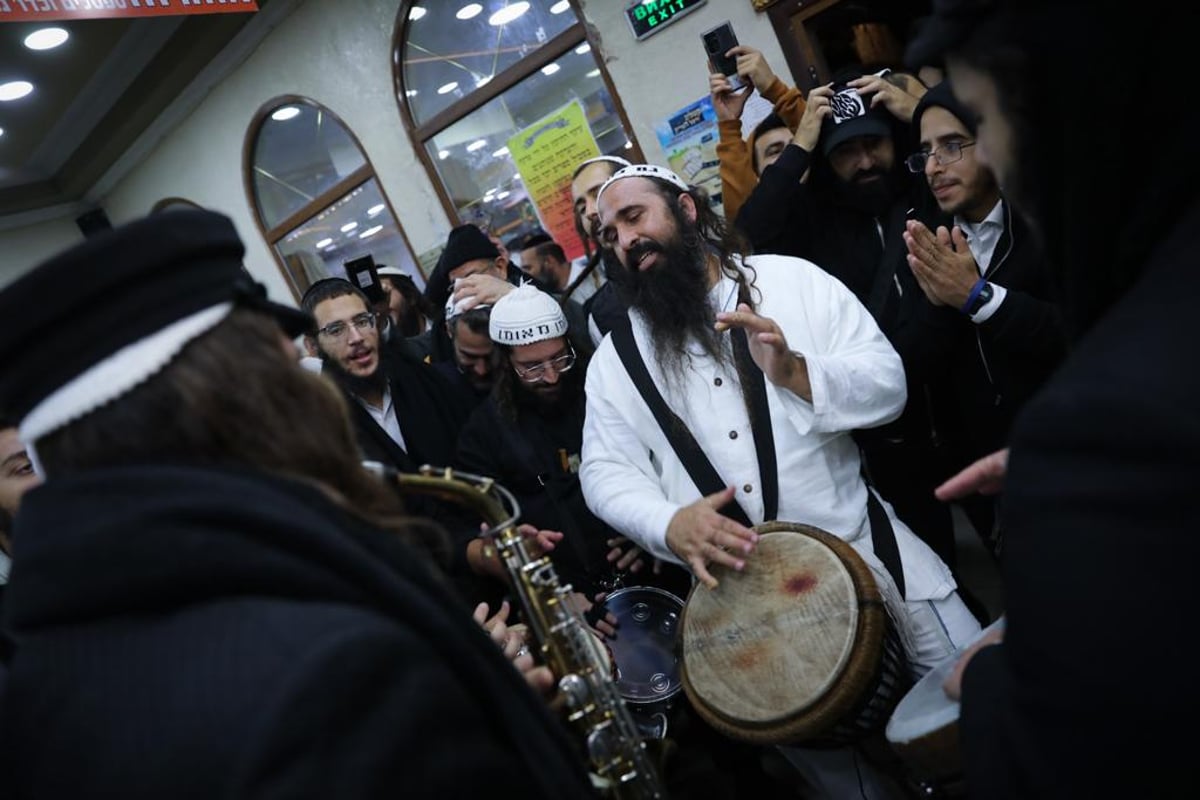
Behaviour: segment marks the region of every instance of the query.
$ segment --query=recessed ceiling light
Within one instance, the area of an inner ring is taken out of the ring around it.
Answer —
[[[315,247],[319,249],[326,247],[334,242],[332,238],[326,238],[316,242]]]
[[[476,79],[475,84],[477,88],[484,86],[492,80],[494,76],[492,75],[486,75],[488,76],[483,76]]]
[[[374,217],[383,211],[386,207],[384,203],[379,203],[369,208],[367,211],[368,216]]]
[[[559,71],[561,68],[557,63],[548,64],[541,69],[541,72],[547,76],[552,75]]]
[[[492,156],[496,158],[500,158],[506,156],[510,154],[510,150],[505,146],[493,152]]]
[[[478,15],[483,10],[483,6],[477,3],[471,3],[461,8],[456,14],[456,17],[461,20],[468,20]]]
[[[299,108],[295,106],[287,106],[280,108],[271,114],[271,118],[276,121],[286,121],[298,116],[301,112]]]
[[[585,77],[592,78],[599,77],[601,71],[597,68],[592,70],[587,73]]]
[[[2,128],[0,128],[0,136],[1,138],[4,134],[4,129]]]
[[[49,27],[37,30],[27,36],[24,40],[25,46],[30,49],[39,51],[52,49],[61,45],[70,37],[65,29],[58,27]]]
[[[383,230],[384,225],[377,225],[363,231],[359,235],[359,239],[364,239],[374,235]]]
[[[416,89],[407,89],[406,92],[406,97],[412,97],[416,96],[420,91]]]
[[[568,0],[560,0],[560,1],[551,6],[549,10],[553,14],[561,14],[568,10],[570,6]]]
[[[575,53],[581,55],[586,54],[590,52],[591,48],[589,43],[585,42],[579,46],[574,50]]]
[[[502,191],[496,195],[496,200],[502,200],[510,196],[510,191]]]
[[[416,21],[422,18],[426,15],[426,9],[419,6],[415,6],[411,9],[408,17],[410,21]]]
[[[450,151],[443,149],[438,151],[438,156],[439,160],[443,160],[450,155]]]
[[[523,0],[519,2],[512,3],[494,13],[489,17],[488,21],[490,25],[498,27],[509,23],[515,20],[524,14],[529,9],[530,3]]]
[[[344,233],[350,232],[355,229],[359,224],[355,221],[350,222],[345,224],[339,229]]]
[[[633,144],[632,141],[627,140],[625,144],[624,149],[628,150],[633,148]]]
[[[484,147],[487,143],[486,139],[478,139],[467,145],[466,150],[469,152],[474,152]]]
[[[438,88],[437,93],[440,95],[444,95],[449,93],[453,91],[458,88],[458,83],[456,81],[445,84]]]
[[[0,84],[0,101],[12,101],[24,97],[33,91],[33,86],[30,82],[24,81],[11,81],[6,83]]]

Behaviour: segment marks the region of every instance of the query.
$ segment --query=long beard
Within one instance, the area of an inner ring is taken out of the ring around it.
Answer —
[[[900,191],[902,178],[898,176],[895,170],[887,171],[880,168],[858,173],[849,181],[834,177],[833,184],[836,197],[841,204],[870,214],[876,217],[884,215]],[[855,180],[868,174],[877,175],[881,179],[862,183]]]
[[[514,389],[514,402],[519,410],[528,410],[540,417],[555,418],[562,417],[573,409],[582,395],[582,379],[586,368],[585,364],[577,362],[573,369],[560,375],[558,392],[554,394],[546,394],[514,378],[512,382]]]
[[[664,243],[644,240],[629,250],[628,261],[635,264],[645,252],[656,252],[659,262],[647,271],[628,269],[621,288],[629,305],[642,313],[648,322],[655,345],[655,357],[663,375],[682,384],[690,358],[687,353],[688,344],[697,343],[707,355],[724,364],[729,356],[720,336],[714,329],[715,316],[708,299],[709,266],[710,248],[693,225],[677,209],[672,209],[676,224],[676,234]]]

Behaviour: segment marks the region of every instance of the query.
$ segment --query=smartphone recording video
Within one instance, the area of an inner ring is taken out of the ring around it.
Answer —
[[[727,77],[735,91],[742,89],[747,85],[737,73],[736,58],[725,55],[731,48],[736,47],[739,43],[730,23],[727,21],[701,34],[702,41],[710,61],[715,69]]]

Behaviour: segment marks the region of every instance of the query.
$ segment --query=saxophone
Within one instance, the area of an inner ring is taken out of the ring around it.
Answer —
[[[570,598],[571,585],[561,585],[548,556],[531,557],[517,528],[520,508],[513,494],[490,478],[424,465],[418,474],[398,473],[375,462],[363,462],[367,470],[396,481],[402,491],[433,496],[474,510],[491,527],[480,536],[491,539],[504,563],[544,662],[558,678],[558,687],[567,708],[567,720],[578,730],[591,768],[592,782],[604,796],[620,800],[637,800],[666,797],[642,737],[611,676],[609,655]]]

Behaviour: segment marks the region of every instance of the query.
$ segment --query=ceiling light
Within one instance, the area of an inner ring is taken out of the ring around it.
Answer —
[[[484,86],[492,80],[494,76],[492,75],[487,75],[476,79],[475,84],[477,88]]]
[[[363,231],[359,235],[359,239],[364,239],[374,235],[383,230],[384,225],[377,225]]]
[[[341,232],[346,233],[351,231],[357,227],[358,223],[356,221],[352,221],[340,227]]]
[[[386,207],[384,203],[379,203],[369,208],[367,211],[368,216],[374,217],[383,211]]]
[[[633,148],[633,144],[632,141],[627,140],[625,144],[624,149],[628,150]]]
[[[477,3],[471,3],[461,8],[456,14],[456,17],[461,20],[468,20],[478,15],[483,10],[483,6]]]
[[[0,128],[0,136],[1,138],[4,134],[4,129],[2,128]]]
[[[592,78],[599,77],[601,71],[597,68],[592,70],[587,73],[585,77]]]
[[[27,36],[24,40],[25,46],[32,50],[48,50],[59,46],[68,40],[69,34],[65,29],[57,27],[50,27],[35,31]]]
[[[568,10],[570,6],[568,0],[560,0],[560,1],[551,6],[549,10],[553,14],[561,14]]]
[[[474,152],[484,147],[487,143],[486,139],[479,139],[467,145],[466,150],[469,152]]]
[[[332,238],[326,238],[316,242],[315,247],[319,249],[326,247],[334,242]]]
[[[415,6],[411,9],[408,17],[410,21],[416,21],[424,17],[427,13],[425,8],[419,6]]]
[[[524,14],[529,9],[530,3],[523,0],[519,2],[512,3],[492,14],[488,20],[489,24],[497,27],[505,25],[515,20]]]
[[[458,88],[458,83],[456,81],[445,84],[437,89],[437,93],[440,95],[444,95],[449,93],[453,91]]]
[[[585,42],[579,46],[574,50],[575,53],[581,55],[586,54],[590,52],[591,48],[589,43]]]
[[[416,89],[409,89],[405,91],[406,97],[412,97],[416,96],[420,91]]]
[[[276,121],[286,121],[298,116],[301,112],[299,108],[295,106],[287,106],[280,108],[271,114],[271,118]]]
[[[0,101],[12,101],[23,97],[29,94],[33,89],[33,85],[26,81],[11,81],[6,83],[0,84]]]
[[[552,75],[559,71],[561,68],[557,63],[548,64],[541,69],[541,72],[547,76]]]
[[[450,155],[450,151],[443,149],[438,151],[438,156],[439,160],[443,160]]]
[[[502,200],[510,196],[510,191],[503,191],[496,195],[496,200]]]
[[[506,156],[510,154],[510,150],[507,146],[503,146],[497,150],[492,153],[493,158],[500,158]]]

